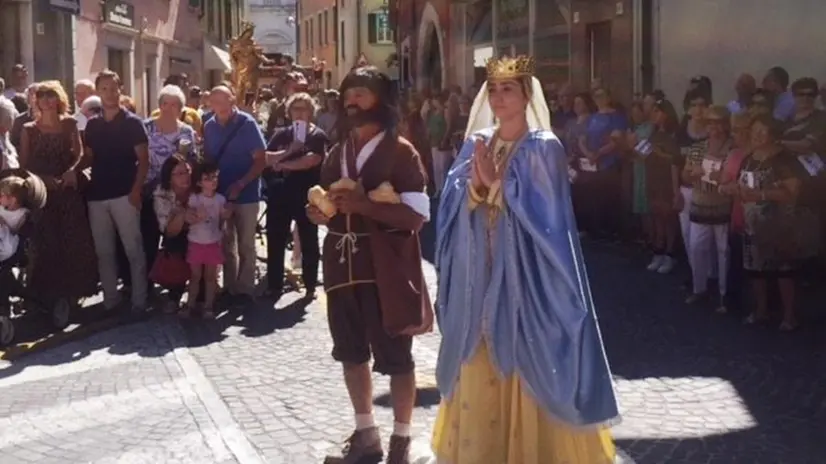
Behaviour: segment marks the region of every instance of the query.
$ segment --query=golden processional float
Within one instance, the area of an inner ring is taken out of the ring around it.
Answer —
[[[244,108],[257,118],[260,123],[266,124],[265,119],[269,117],[269,102],[259,105],[261,91],[268,88],[278,89],[282,85],[288,75],[298,72],[310,83],[314,75],[306,68],[285,62],[278,63],[264,55],[263,47],[257,44],[254,38],[255,25],[248,21],[242,21],[240,33],[230,41],[229,50],[231,70],[226,73],[225,78],[229,81],[236,96],[239,106]],[[289,265],[285,265],[285,281],[298,290],[304,286],[299,272],[295,272]],[[258,236],[263,237],[263,233]]]
[[[310,68],[288,63],[284,60],[280,64],[264,55],[263,47],[257,44],[254,38],[255,25],[248,21],[242,21],[240,33],[230,41],[229,50],[231,70],[226,73],[226,77],[231,83],[239,102],[254,111],[260,92],[266,88],[279,88],[290,73],[300,73],[311,87],[316,87],[319,83],[315,78],[323,76],[324,61],[314,60],[314,66]]]

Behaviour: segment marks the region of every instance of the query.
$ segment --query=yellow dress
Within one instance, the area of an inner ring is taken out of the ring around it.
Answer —
[[[549,418],[522,387],[520,379],[515,374],[505,381],[499,377],[490,360],[486,343],[481,343],[471,361],[462,366],[458,383],[451,399],[442,401],[434,428],[432,446],[439,463],[454,464],[601,464],[614,462],[616,451],[609,429],[578,430]]]
[[[442,399],[433,433],[432,447],[439,463],[452,464],[602,464],[615,462],[616,451],[609,428],[577,429],[550,418],[536,403],[523,387],[517,374],[505,379],[500,378],[490,359],[486,342],[483,341],[470,361],[462,366],[457,384],[450,400]],[[493,143],[495,152],[510,151],[510,145],[497,140]]]

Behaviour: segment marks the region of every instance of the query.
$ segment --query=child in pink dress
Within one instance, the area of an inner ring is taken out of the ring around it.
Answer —
[[[189,227],[187,259],[191,269],[191,275],[188,292],[187,305],[181,312],[181,316],[187,317],[194,308],[199,295],[201,279],[203,279],[204,297],[203,318],[214,318],[214,303],[216,294],[218,269],[223,263],[222,241],[223,237],[223,224],[231,216],[231,210],[227,205],[225,197],[217,192],[218,180],[218,165],[211,163],[202,163],[196,167],[194,175],[196,193],[191,195],[188,203],[190,223]]]

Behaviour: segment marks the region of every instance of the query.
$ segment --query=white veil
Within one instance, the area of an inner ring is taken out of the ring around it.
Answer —
[[[551,117],[550,112],[544,97],[544,93],[540,81],[535,77],[531,77],[531,99],[527,108],[527,118],[528,126],[532,129],[541,129],[551,131]],[[487,82],[483,84],[476,97],[470,112],[468,125],[465,135],[465,140],[474,133],[481,130],[495,126],[495,118],[492,110],[489,104],[488,96]]]

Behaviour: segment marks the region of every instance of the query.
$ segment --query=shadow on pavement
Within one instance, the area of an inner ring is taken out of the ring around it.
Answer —
[[[415,405],[416,408],[428,408],[440,405],[441,397],[437,388],[433,387],[426,387],[424,388],[417,388],[417,393]],[[392,406],[390,393],[388,392],[375,397],[373,401],[374,405],[385,408],[391,408]]]
[[[640,429],[641,435],[652,434],[658,437],[619,440],[617,444],[640,463],[693,463],[697,462],[790,463],[823,462],[826,446],[822,433],[826,414],[826,359],[822,342],[824,333],[823,314],[816,311],[826,300],[822,290],[812,289],[799,297],[806,324],[795,333],[780,333],[776,324],[766,327],[743,326],[741,314],[720,315],[713,311],[713,306],[687,306],[677,276],[662,276],[643,270],[648,256],[627,248],[589,243],[585,247],[590,280],[608,357],[615,377],[638,382],[626,395],[635,403],[630,428],[648,419],[648,430]]]
[[[246,336],[251,337],[257,337],[269,335],[277,330],[289,329],[304,321],[307,312],[306,309],[314,300],[310,298],[300,298],[274,310],[258,310],[245,313],[243,317],[242,324],[244,328],[241,333]]]
[[[56,366],[77,361],[98,350],[107,350],[109,354],[116,356],[134,354],[147,358],[163,356],[178,347],[174,346],[161,347],[154,345],[137,345],[131,341],[121,343],[105,337],[94,337],[94,335],[116,327],[123,327],[131,325],[143,325],[175,323],[171,317],[162,316],[156,311],[137,316],[122,313],[116,314],[103,313],[99,319],[84,319],[84,323],[67,332],[49,337],[36,343],[34,349],[18,354],[13,351],[7,351],[9,364],[0,369],[0,378],[10,377],[31,366]],[[95,311],[91,310],[90,315],[82,317],[94,317]],[[83,343],[70,344],[83,338]],[[145,330],[157,330],[151,328]]]
[[[189,347],[201,347],[224,340],[227,336],[225,332],[230,327],[242,327],[241,334],[245,336],[254,338],[269,335],[278,330],[289,329],[304,321],[308,306],[313,303],[313,299],[305,298],[295,291],[282,295],[278,301],[270,297],[263,297],[256,299],[254,303],[246,306],[229,305],[227,310],[219,315],[214,321],[206,321],[198,319],[183,321],[182,325],[187,337]]]

